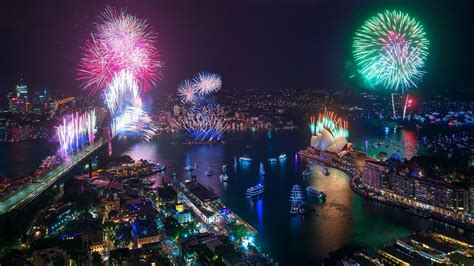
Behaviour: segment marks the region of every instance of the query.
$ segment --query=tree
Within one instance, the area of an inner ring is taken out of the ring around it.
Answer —
[[[236,238],[236,239],[240,240],[241,239],[247,235],[248,231],[247,227],[243,224],[233,224],[229,230],[229,232],[230,234],[235,236]]]
[[[101,254],[97,252],[93,252],[92,255],[92,262],[94,266],[98,265],[97,266],[102,264],[102,258]]]

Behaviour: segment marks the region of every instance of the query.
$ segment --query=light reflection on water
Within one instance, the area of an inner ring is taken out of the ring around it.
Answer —
[[[278,132],[269,139],[265,135],[235,136],[227,144],[199,145],[188,145],[174,144],[165,136],[148,144],[137,144],[120,151],[120,145],[116,145],[118,154],[128,154],[135,159],[143,158],[157,160],[166,165],[165,182],[175,182],[190,178],[189,174],[184,169],[188,153],[192,162],[199,162],[199,167],[194,173],[198,181],[214,190],[224,203],[258,230],[257,243],[279,261],[283,266],[296,259],[315,264],[321,261],[330,252],[349,244],[361,244],[370,248],[391,243],[395,237],[406,236],[409,232],[432,227],[432,222],[420,222],[419,218],[409,215],[403,211],[393,211],[397,208],[385,206],[368,201],[353,193],[349,186],[349,179],[346,174],[336,169],[330,168],[330,177],[322,174],[323,164],[315,163],[310,177],[303,179],[301,173],[307,166],[307,161],[294,154],[307,145],[307,141],[293,133],[283,134]],[[314,208],[316,212],[303,216],[290,216],[289,211],[289,193],[293,184],[300,184],[304,190],[309,184],[327,193],[326,202],[321,202],[307,198],[307,203]],[[265,194],[260,198],[249,201],[245,195],[245,190],[259,182],[265,185]],[[222,163],[227,165],[228,182],[222,183],[219,178]],[[254,160],[250,163],[238,161],[234,168],[234,158],[246,154]],[[286,160],[279,160],[275,163],[268,162],[268,157],[277,157],[282,151],[288,155]],[[209,178],[203,173],[210,165],[215,173]],[[260,161],[264,165],[266,176],[259,176]],[[171,178],[172,171],[177,173],[177,181]],[[409,143],[409,134],[405,142]]]

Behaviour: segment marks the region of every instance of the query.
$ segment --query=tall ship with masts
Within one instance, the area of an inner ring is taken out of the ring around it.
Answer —
[[[301,188],[299,185],[295,184],[292,188],[290,192],[290,198],[289,196],[290,204],[290,214],[294,215],[299,213],[304,201],[303,193]]]

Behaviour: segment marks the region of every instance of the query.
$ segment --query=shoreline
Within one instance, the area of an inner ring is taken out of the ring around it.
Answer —
[[[340,162],[335,163],[330,161],[324,160],[316,155],[308,154],[306,149],[298,152],[298,156],[299,155],[305,158],[316,160],[342,171],[346,173],[350,177],[349,185],[352,191],[365,198],[371,200],[375,201],[395,207],[401,208],[406,211],[414,207],[402,204],[398,204],[394,202],[379,199],[370,195],[366,192],[358,189],[356,181],[360,178],[360,171],[353,166],[349,166],[354,169],[346,169],[340,166]],[[459,227],[474,232],[474,225],[464,223],[456,220],[446,219],[442,216],[436,213],[429,212],[430,216],[425,218],[419,216],[420,218],[427,219],[431,218],[441,222],[447,223],[451,225]],[[363,154],[363,152],[355,151],[360,154]],[[419,215],[413,214],[417,216]]]

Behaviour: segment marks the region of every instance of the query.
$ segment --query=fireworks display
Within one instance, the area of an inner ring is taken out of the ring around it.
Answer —
[[[215,73],[204,72],[200,72],[193,80],[195,84],[195,87],[197,91],[200,95],[206,95],[211,93],[216,92],[221,89],[222,83],[221,76]]]
[[[104,101],[107,106],[112,117],[112,135],[120,135],[125,134],[139,136],[148,141],[155,135],[156,129],[151,119],[143,109],[141,94],[154,85],[161,76],[160,72],[161,68],[160,54],[155,47],[156,36],[150,29],[146,22],[124,12],[107,8],[101,17],[101,21],[97,26],[96,31],[86,43],[83,48],[83,57],[80,62],[78,78],[84,82],[83,87],[94,93],[102,90]]]
[[[105,102],[113,118],[112,125],[112,129],[113,135],[125,135],[141,137],[143,140],[148,141],[155,135],[156,129],[151,118],[149,116],[142,108],[142,101],[139,92],[139,87],[131,73],[129,72],[122,71],[115,77],[106,90],[104,94]]]
[[[315,117],[311,117],[310,128],[313,135],[320,133],[323,129],[327,129],[335,139],[342,137],[346,138],[349,136],[348,125],[348,121],[336,116],[334,112],[332,112],[325,110],[324,113],[319,113],[317,120]]]
[[[181,83],[178,88],[178,95],[183,105],[180,117],[173,123],[175,128],[185,130],[197,142],[213,142],[221,140],[227,128],[225,117],[224,109],[218,105],[215,105],[213,94],[221,89],[222,83],[221,76],[215,73],[201,72],[191,80],[186,80]]]
[[[401,89],[402,92],[410,88],[416,87],[425,72],[423,70],[428,53],[428,48],[429,42],[426,37],[423,27],[419,22],[405,13],[393,10],[378,14],[367,21],[359,28],[355,34],[353,45],[353,53],[359,72],[372,86],[395,90]]]
[[[196,101],[198,96],[195,84],[191,81],[189,80],[185,80],[179,85],[178,90],[178,96],[179,96],[182,103],[188,103],[192,104]]]
[[[176,121],[177,125],[175,125],[179,128],[185,129],[194,139],[194,141],[201,142],[213,142],[221,140],[223,137],[223,135],[227,128],[225,117],[225,113],[222,107],[218,106],[209,106],[198,109],[188,109],[184,111],[180,120]]]
[[[119,12],[108,7],[103,13],[101,17],[101,21],[97,26],[96,33],[91,35],[91,39],[88,40],[83,47],[83,56],[79,65],[78,74],[78,79],[83,81],[83,87],[89,89],[93,92],[106,88],[118,72],[125,71],[130,72],[136,79],[142,90],[146,90],[156,83],[157,80],[161,77],[160,72],[162,64],[160,60],[160,55],[158,51],[155,47],[156,35],[150,29],[146,22],[124,12]]]
[[[60,145],[61,150],[66,154],[71,151],[76,150],[80,150],[82,146],[86,143],[93,143],[95,139],[95,135],[97,128],[97,119],[96,115],[95,110],[91,110],[91,111],[79,114],[78,112],[74,113],[68,117],[63,118],[62,123],[57,128],[57,134]]]

